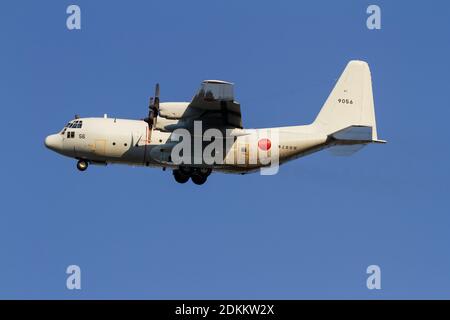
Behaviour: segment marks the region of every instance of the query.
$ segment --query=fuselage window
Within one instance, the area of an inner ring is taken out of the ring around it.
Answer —
[[[67,138],[70,138],[70,132],[68,130],[67,134]]]
[[[74,138],[75,134],[75,133],[73,130],[71,133],[71,138]]]

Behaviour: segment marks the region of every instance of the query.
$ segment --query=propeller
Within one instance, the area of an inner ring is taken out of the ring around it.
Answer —
[[[158,82],[155,87],[155,91],[154,104],[154,112],[153,125],[156,125],[157,117],[159,114],[160,100],[159,95],[160,97],[160,87]]]
[[[159,114],[159,109],[160,101],[159,97],[160,93],[159,83],[157,83],[155,89],[155,96],[150,98],[149,105],[149,110],[148,117],[144,120],[148,123],[149,127],[155,126],[156,124],[157,118]]]

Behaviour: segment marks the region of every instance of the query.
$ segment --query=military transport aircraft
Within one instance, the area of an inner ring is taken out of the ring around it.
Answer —
[[[104,117],[83,118],[76,116],[58,133],[47,136],[45,140],[46,147],[65,156],[77,159],[77,168],[81,171],[86,170],[89,164],[104,165],[111,163],[119,163],[172,169],[176,182],[185,183],[190,179],[197,185],[203,184],[212,172],[238,173],[243,174],[279,164],[328,148],[338,154],[350,154],[370,143],[383,143],[387,141],[378,140],[375,116],[370,69],[365,61],[350,61],[316,118],[311,124],[305,125],[258,129],[243,129],[240,104],[234,100],[233,84],[225,81],[213,80],[203,81],[199,90],[191,102],[160,102],[159,85],[156,85],[155,96],[150,99],[148,116],[141,120],[134,120]],[[214,157],[212,162],[205,157],[208,141],[215,144],[213,148],[209,147],[209,158]],[[177,153],[173,152],[183,141],[186,147]],[[196,150],[194,140],[200,137],[200,151]],[[174,154],[182,157],[182,161],[174,161]],[[190,147],[194,145],[194,156]],[[187,134],[191,134],[188,140]]]

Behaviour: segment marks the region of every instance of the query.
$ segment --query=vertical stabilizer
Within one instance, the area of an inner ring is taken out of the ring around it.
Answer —
[[[371,76],[369,67],[367,63],[363,61],[350,61],[346,67],[315,120],[314,125],[323,132],[327,134],[331,134],[351,126],[362,126],[371,128],[371,140],[378,141],[374,107]]]

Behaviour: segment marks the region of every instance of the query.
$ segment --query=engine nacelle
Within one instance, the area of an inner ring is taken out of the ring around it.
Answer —
[[[178,128],[183,127],[186,125],[182,119],[170,119],[159,117],[158,116],[156,123],[155,129],[166,132],[171,132]]]
[[[169,119],[179,119],[188,115],[189,111],[187,110],[190,103],[188,102],[163,102],[165,103],[160,103],[159,114],[162,117]]]

